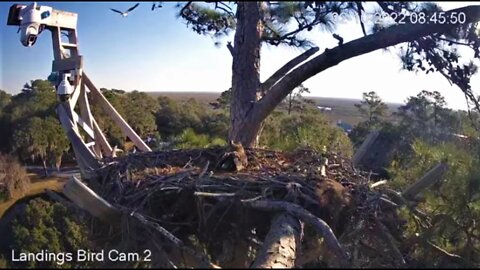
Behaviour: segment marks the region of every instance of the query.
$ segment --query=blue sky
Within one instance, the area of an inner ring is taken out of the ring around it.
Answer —
[[[42,5],[50,6],[56,9],[78,13],[78,33],[80,53],[84,56],[84,69],[98,87],[146,91],[205,91],[220,92],[229,88],[231,83],[231,57],[225,46],[216,47],[212,38],[198,35],[188,28],[182,20],[176,18],[175,3],[164,2],[164,8],[151,11],[151,2],[144,2],[125,19],[112,12],[108,8],[125,10],[136,2],[38,2]],[[387,51],[380,50],[348,60],[309,79],[305,84],[311,91],[311,95],[327,97],[362,98],[362,92],[375,91],[387,102],[404,102],[408,96],[415,95],[422,90],[438,90],[445,96],[450,108],[465,108],[465,100],[460,90],[451,85],[439,74],[418,74],[400,70],[401,65],[395,49]],[[21,45],[16,27],[6,25],[8,10],[12,3],[28,4],[30,2],[0,2],[0,89],[16,94],[25,82],[36,78],[46,79],[50,72],[53,58],[50,33],[46,31],[42,33],[34,47],[26,48]],[[265,79],[290,59],[302,52],[298,49],[262,46],[261,78]],[[328,33],[310,31],[311,38],[322,51],[335,46],[337,41]],[[336,32],[345,38],[345,43],[362,36],[359,25],[353,23],[339,26]],[[479,4],[474,2],[442,2],[441,6],[446,10],[466,5]],[[480,94],[480,74],[472,78],[472,87]],[[233,40],[233,35],[225,40]]]

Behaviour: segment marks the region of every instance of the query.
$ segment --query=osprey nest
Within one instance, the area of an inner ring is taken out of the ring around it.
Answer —
[[[105,166],[97,171],[98,178],[89,181],[88,186],[112,206],[118,215],[107,217],[118,228],[117,240],[125,250],[138,251],[148,248],[153,252],[151,266],[171,268],[182,267],[200,267],[219,268],[227,267],[284,268],[317,266],[326,267],[403,267],[408,263],[402,255],[402,222],[395,212],[404,201],[396,192],[373,184],[369,174],[353,168],[350,160],[333,153],[320,153],[309,150],[301,150],[289,153],[229,146],[203,149],[165,151],[133,154],[108,160]]]

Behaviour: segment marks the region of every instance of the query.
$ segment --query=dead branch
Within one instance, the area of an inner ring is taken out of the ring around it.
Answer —
[[[432,185],[442,179],[443,174],[447,171],[448,167],[449,166],[445,163],[439,163],[425,174],[424,176],[414,183],[405,189],[405,190],[402,194],[403,198],[411,199],[415,197],[418,193],[422,191],[426,188]]]
[[[267,235],[260,251],[251,267],[253,268],[293,268],[295,264],[296,254],[297,249],[300,243],[301,227],[299,220],[291,215],[283,213],[284,214],[279,214],[273,219],[271,227]]]
[[[340,265],[344,266],[348,266],[348,256],[342,248],[335,235],[328,224],[326,222],[312,214],[308,211],[297,205],[292,203],[280,201],[267,201],[263,200],[259,201],[241,202],[246,206],[266,211],[283,211],[292,215],[302,220],[313,227],[316,231],[324,237],[326,242],[328,246],[335,254]]]

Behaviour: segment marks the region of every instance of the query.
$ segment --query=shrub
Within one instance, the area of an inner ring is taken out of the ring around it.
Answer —
[[[213,138],[205,134],[198,134],[191,128],[187,128],[175,139],[176,143],[174,144],[179,148],[202,148],[214,146],[219,146],[226,145],[226,141],[220,138],[214,137]]]
[[[302,113],[293,113],[289,115],[283,112],[275,112],[266,120],[264,129],[260,138],[260,145],[276,150],[291,151],[300,148],[307,148],[315,150],[322,150],[324,146],[330,151],[334,151],[339,152],[346,156],[351,156],[353,152],[352,145],[346,134],[339,128],[330,124],[326,118],[317,111],[306,110]]]
[[[16,195],[22,196],[29,190],[30,180],[24,168],[20,165],[16,159],[8,155],[0,154],[0,201],[10,199]]]

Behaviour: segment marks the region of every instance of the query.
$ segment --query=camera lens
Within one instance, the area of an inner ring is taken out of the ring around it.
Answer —
[[[27,39],[29,44],[33,45],[36,41],[37,37],[36,35],[28,35]]]

